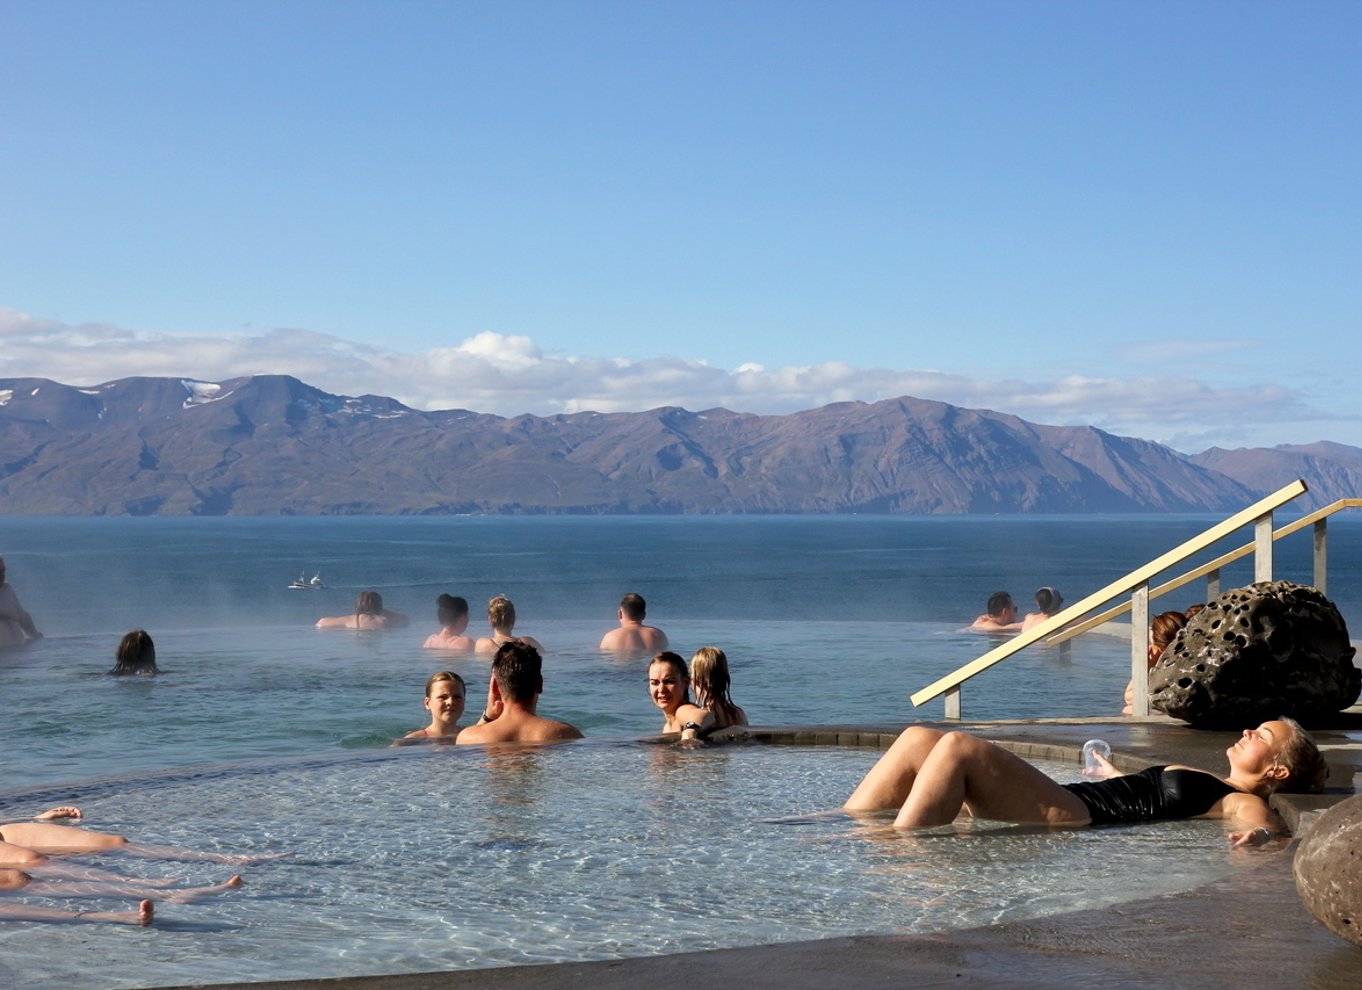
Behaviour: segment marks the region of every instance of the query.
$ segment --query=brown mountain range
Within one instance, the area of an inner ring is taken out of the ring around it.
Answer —
[[[0,514],[95,514],[736,513],[1043,513],[1237,510],[1276,486],[1280,472],[1337,481],[1355,491],[1362,451],[1330,444],[1308,454],[1209,451],[1191,459],[1157,443],[1112,435],[1093,428],[1041,426],[1010,415],[906,397],[873,403],[841,403],[779,417],[661,407],[647,412],[506,418],[460,410],[421,412],[384,396],[334,396],[286,376],[254,376],[213,384],[162,378],[130,378],[82,389],[42,379],[0,379]]]

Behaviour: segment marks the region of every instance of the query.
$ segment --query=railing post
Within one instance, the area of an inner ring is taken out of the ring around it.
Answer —
[[[1259,517],[1255,522],[1254,582],[1267,582],[1273,580],[1273,517],[1270,512]]]
[[[1206,600],[1208,603],[1218,597],[1220,593],[1221,579],[1220,569],[1218,568],[1208,573],[1207,577]]]
[[[1148,693],[1149,607],[1149,586],[1146,582],[1133,589],[1131,608],[1131,680],[1133,685],[1132,714],[1136,716],[1145,716],[1149,714]]]
[[[1313,575],[1314,585],[1322,595],[1327,596],[1327,519],[1321,518],[1314,523],[1313,532]]]
[[[961,717],[961,689],[958,685],[944,692],[944,716],[946,720],[960,721]]]

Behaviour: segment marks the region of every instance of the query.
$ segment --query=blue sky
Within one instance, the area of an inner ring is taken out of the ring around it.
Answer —
[[[258,372],[289,373],[338,394],[386,393],[419,408],[466,408],[503,414],[719,406],[764,414],[906,394],[1163,441],[1183,451],[1330,440],[1362,446],[1362,182],[1362,3],[845,2],[293,2],[0,0],[0,377],[39,376],[84,386],[139,373],[213,380]]]

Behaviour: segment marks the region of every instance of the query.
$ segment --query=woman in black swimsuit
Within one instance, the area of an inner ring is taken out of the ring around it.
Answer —
[[[1275,790],[1320,792],[1328,770],[1313,741],[1292,719],[1278,719],[1247,730],[1227,751],[1231,772],[1224,778],[1185,766],[1154,767],[1136,774],[1122,775],[1107,763],[1108,779],[1062,786],[1022,759],[996,745],[963,732],[943,732],[918,725],[905,730],[860,783],[843,807],[854,812],[898,808],[895,827],[924,827],[948,824],[962,813],[993,820],[1069,827],[1203,816],[1231,819],[1238,830],[1230,836],[1235,845],[1261,844],[1281,830],[1266,800]]]

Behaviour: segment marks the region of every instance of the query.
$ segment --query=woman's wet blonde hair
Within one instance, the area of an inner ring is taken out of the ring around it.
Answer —
[[[1292,730],[1288,737],[1279,744],[1275,756],[1276,762],[1287,769],[1289,775],[1285,781],[1268,780],[1270,792],[1301,793],[1321,793],[1325,788],[1329,770],[1328,765],[1313,739],[1294,719],[1285,716],[1277,718]]]
[[[514,605],[509,598],[503,595],[494,596],[489,602],[487,612],[489,621],[495,628],[508,628],[514,626],[516,619],[516,613]]]

